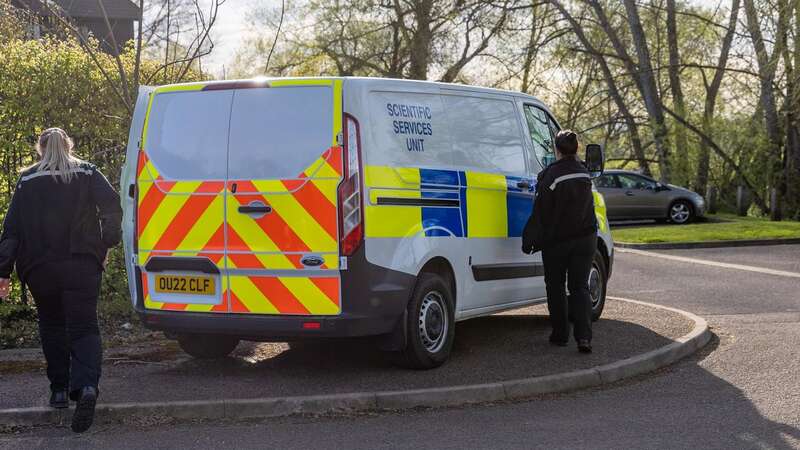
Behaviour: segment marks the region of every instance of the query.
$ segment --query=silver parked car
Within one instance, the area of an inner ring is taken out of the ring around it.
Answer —
[[[606,170],[602,175],[594,180],[596,188],[603,194],[607,207],[607,215],[610,220],[648,219],[667,220],[677,224],[683,224],[688,223],[697,217],[703,217],[705,210],[705,203],[702,196],[690,190],[672,185],[665,185],[653,179],[634,172],[621,170]]]

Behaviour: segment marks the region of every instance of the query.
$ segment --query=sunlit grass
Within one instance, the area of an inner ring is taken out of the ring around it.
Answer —
[[[792,238],[800,238],[800,222],[794,221],[773,222],[765,218],[745,217],[740,217],[730,214],[717,214],[708,216],[706,221],[685,225],[657,225],[612,227],[612,234],[615,241],[630,243],[665,243],[763,239]]]

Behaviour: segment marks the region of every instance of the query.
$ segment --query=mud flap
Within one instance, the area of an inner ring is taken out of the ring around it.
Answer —
[[[396,352],[404,350],[406,346],[408,329],[407,328],[407,308],[399,319],[392,332],[381,336],[381,338],[378,344],[378,348],[382,351]]]

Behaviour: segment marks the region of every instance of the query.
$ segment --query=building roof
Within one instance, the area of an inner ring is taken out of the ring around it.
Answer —
[[[52,0],[66,12],[68,16],[78,18],[102,18],[103,14],[97,0]],[[101,0],[107,14],[110,19],[126,19],[139,20],[141,16],[141,12],[138,5],[129,0]],[[41,0],[12,0],[15,6],[28,9],[45,16],[47,12]]]

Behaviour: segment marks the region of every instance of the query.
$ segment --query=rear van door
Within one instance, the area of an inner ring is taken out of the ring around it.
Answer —
[[[136,191],[136,259],[141,271],[144,306],[149,309],[218,313],[333,315],[341,313],[340,299],[337,194],[342,171],[341,150],[337,137],[341,131],[341,81],[307,79],[246,83],[237,82],[169,86],[157,89],[151,97],[138,159]]]
[[[142,136],[136,175],[136,233],[135,252],[141,271],[144,306],[148,309],[205,312],[227,312],[229,308],[224,267],[225,237],[224,221],[228,120],[233,91],[203,92],[203,85],[180,85],[157,88],[151,96]]]
[[[342,117],[340,80],[275,80],[268,88],[236,89],[231,106],[225,217],[227,245],[226,269],[229,276],[230,311],[234,313],[305,315],[336,315],[341,312],[339,266],[337,191],[342,172],[342,150],[338,142]]]

